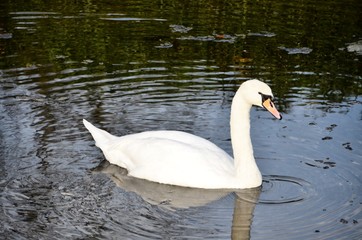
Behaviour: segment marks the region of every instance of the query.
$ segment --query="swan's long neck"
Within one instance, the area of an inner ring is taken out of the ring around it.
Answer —
[[[261,184],[261,175],[259,170],[256,164],[255,159],[253,153],[253,149],[250,134],[250,110],[252,106],[242,98],[241,93],[237,92],[233,100],[231,108],[230,128],[231,132],[231,139],[233,151],[234,159],[234,163],[238,180],[248,185],[257,185],[257,186]]]

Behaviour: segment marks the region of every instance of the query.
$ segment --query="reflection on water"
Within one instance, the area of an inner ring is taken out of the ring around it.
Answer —
[[[250,230],[254,208],[258,200],[261,188],[241,190],[237,190],[236,195],[232,195],[230,191],[224,190],[212,190],[188,188],[174,186],[155,183],[139,179],[128,177],[125,170],[113,165],[103,162],[96,170],[105,173],[120,187],[125,190],[137,193],[144,200],[152,205],[156,205],[163,209],[167,209],[171,211],[180,211],[180,209],[197,208],[201,216],[205,214],[205,210],[212,213],[212,218],[221,224],[225,221],[230,224],[230,214],[232,215],[231,232],[232,239],[250,239]],[[233,204],[225,206],[226,211],[214,207],[212,203],[225,197],[235,198],[234,207]],[[167,230],[176,236],[176,232],[173,232],[178,228],[174,228]],[[177,234],[187,237],[192,236],[185,236],[183,231]]]
[[[37,1],[0,2],[0,162],[0,234],[10,239],[162,239],[175,238],[214,239],[316,239],[357,239],[362,235],[361,126],[362,117],[361,78],[361,62],[360,1],[299,1],[295,2],[277,1],[241,1],[229,3],[210,1],[141,2],[131,0],[122,2],[90,1],[41,3]],[[207,138],[230,153],[229,118],[230,101],[240,83],[256,76],[272,86],[278,107],[283,113],[283,121],[277,122],[261,109],[251,111],[254,153],[264,179],[261,190],[233,192],[193,190],[156,184],[129,178],[118,168],[107,166],[99,174],[92,171],[102,160],[102,156],[81,123],[81,118],[86,118],[116,135],[159,129],[175,129],[185,131]]]
[[[200,207],[217,200],[225,196],[231,192],[229,191],[214,191],[203,189],[188,188],[156,183],[127,176],[127,171],[119,167],[109,164],[106,160],[94,170],[107,174],[116,184],[118,186],[125,190],[137,193],[140,196],[146,201],[154,205],[161,205],[165,207],[175,208],[175,209],[179,208]]]

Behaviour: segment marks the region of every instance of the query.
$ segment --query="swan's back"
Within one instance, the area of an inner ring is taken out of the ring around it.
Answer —
[[[129,175],[140,178],[162,183],[189,187],[210,188],[224,188],[229,185],[234,179],[235,175],[233,161],[231,157],[224,151],[209,141],[200,137],[188,133],[177,131],[150,131],[118,137],[112,135],[95,127],[84,119],[84,124],[91,133],[96,142],[96,145],[101,148],[107,160],[111,163],[127,169]]]

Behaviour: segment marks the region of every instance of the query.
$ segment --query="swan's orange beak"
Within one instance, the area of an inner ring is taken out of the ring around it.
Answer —
[[[274,104],[272,100],[270,99],[272,98],[266,98],[268,99],[264,100],[262,104],[264,108],[270,112],[274,117],[280,120],[282,119],[282,115],[279,113]]]

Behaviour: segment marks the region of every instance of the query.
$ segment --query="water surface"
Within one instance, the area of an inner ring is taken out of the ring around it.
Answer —
[[[359,239],[362,235],[362,150],[361,43],[360,14],[362,7],[360,1],[325,1],[318,3],[311,1],[238,2],[196,1],[147,1],[126,1],[68,2],[16,1],[0,3],[0,207],[0,234],[8,239],[331,239]],[[124,170],[103,162],[103,156],[82,124],[83,118],[116,135],[159,129],[183,130],[209,139],[231,154],[229,130],[229,116],[232,97],[240,84],[250,78],[260,78],[273,88],[277,106],[283,114],[283,121],[273,120],[271,115],[262,109],[253,109],[251,113],[254,153],[264,180],[261,189],[241,191],[212,191],[175,187],[129,178]]]

